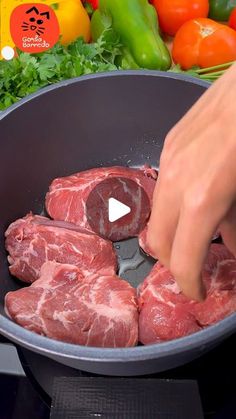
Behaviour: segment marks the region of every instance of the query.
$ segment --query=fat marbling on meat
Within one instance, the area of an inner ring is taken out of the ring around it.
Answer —
[[[181,293],[177,284],[170,271],[157,262],[150,273],[140,287],[138,291],[140,312],[139,319],[139,339],[143,344],[147,344],[170,340],[194,333],[221,320],[236,311],[236,260],[223,244],[212,244],[202,272],[203,279],[207,292],[207,298],[201,303],[188,299]]]
[[[147,167],[139,169],[117,166],[104,168],[96,168],[77,173],[73,175],[55,179],[51,184],[48,192],[46,196],[46,210],[53,219],[68,221],[89,229],[94,230],[88,222],[87,209],[86,205],[91,192],[103,182],[105,183],[101,194],[104,201],[108,201],[109,197],[112,197],[113,190],[112,183],[112,178],[123,184],[123,196],[120,197],[121,202],[127,203],[127,199],[132,210],[129,216],[129,222],[123,220],[119,220],[116,231],[110,224],[107,218],[104,218],[104,210],[99,214],[96,223],[103,227],[103,236],[114,241],[122,240],[131,237],[136,236],[137,224],[141,224],[141,220],[146,222],[149,218],[152,199],[157,177],[157,173],[154,169]],[[136,202],[138,198],[134,192],[130,189],[130,185],[127,183],[128,187],[126,187],[124,180],[132,181],[141,188],[138,190],[144,191],[148,201],[148,205],[145,204],[141,205],[141,199]]]
[[[12,275],[25,282],[31,283],[38,279],[40,275],[41,266],[48,261],[71,264],[79,267],[81,271],[84,275],[94,272],[100,272],[101,275],[114,275],[117,268],[116,256],[111,242],[91,233],[91,232],[70,223],[51,220],[45,217],[30,214],[14,222],[10,225],[5,233],[6,240],[5,243],[6,248],[9,253],[8,260],[10,264],[9,269]]]
[[[42,266],[40,278],[28,287],[7,293],[5,300],[5,309],[8,315],[18,324],[29,330],[56,340],[83,345],[102,347],[127,347],[136,345],[138,340],[138,314],[136,292],[127,282],[114,275],[93,274],[85,277],[76,266],[65,264],[58,264],[54,262],[47,262]]]

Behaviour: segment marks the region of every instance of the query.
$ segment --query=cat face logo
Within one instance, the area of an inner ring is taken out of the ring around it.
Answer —
[[[50,6],[40,3],[28,3],[17,6],[13,11],[10,18],[10,28],[12,40],[19,49],[26,52],[33,53],[41,52],[53,47],[53,46],[59,39],[60,30],[56,14]]]
[[[45,29],[46,28],[41,25],[44,25],[45,20],[50,20],[50,12],[42,12],[40,13],[38,9],[35,6],[26,11],[26,14],[30,16],[28,21],[23,21],[23,23],[21,26],[24,32],[30,31],[35,31],[37,35],[41,35],[44,34]]]

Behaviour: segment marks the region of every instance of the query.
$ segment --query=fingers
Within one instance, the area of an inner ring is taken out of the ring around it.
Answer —
[[[152,255],[156,257],[161,263],[167,267],[169,267],[172,244],[175,233],[179,212],[178,200],[173,193],[173,188],[171,193],[170,189],[163,185],[161,181],[157,183],[154,193],[153,206],[148,226],[147,235],[147,239],[148,247],[152,250]]]
[[[205,298],[205,292],[201,276],[202,267],[204,263],[211,241],[212,236],[217,228],[222,211],[222,208],[215,208],[212,214],[212,207],[211,203],[204,200],[201,202],[196,202],[191,198],[189,203],[185,203],[181,209],[180,216],[172,248],[170,265],[170,269],[178,284],[183,293],[190,299],[201,301]]]
[[[223,221],[221,222],[220,227],[220,232],[223,240],[226,246],[232,253],[236,258],[236,203],[234,203],[227,214]]]

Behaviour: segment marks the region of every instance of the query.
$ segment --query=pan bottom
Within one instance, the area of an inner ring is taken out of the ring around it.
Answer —
[[[118,260],[118,267],[119,265],[118,275],[123,279],[130,283],[131,287],[137,288],[143,281],[150,271],[154,265],[156,261],[151,257],[144,253],[142,249],[139,247],[138,238],[132,238],[126,240],[114,243],[114,248],[116,252]]]

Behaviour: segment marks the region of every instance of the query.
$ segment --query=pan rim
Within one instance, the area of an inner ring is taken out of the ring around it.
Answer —
[[[0,318],[0,334],[14,342],[28,349],[39,353],[77,360],[92,361],[101,363],[108,362],[114,363],[119,362],[130,362],[141,361],[164,358],[182,353],[186,353],[195,350],[203,350],[205,346],[210,344],[214,345],[214,342],[219,340],[219,338],[229,336],[233,333],[236,325],[236,313],[234,313],[214,325],[209,326],[202,330],[180,338],[164,342],[147,345],[124,348],[111,348],[91,347],[58,341],[35,333],[26,329],[1,315]]]
[[[51,356],[57,356],[77,360],[90,361],[102,363],[130,362],[150,360],[159,358],[159,359],[190,351],[203,349],[207,345],[212,344],[220,338],[232,334],[236,328],[236,313],[234,313],[219,322],[200,331],[181,338],[165,342],[148,345],[125,348],[110,348],[90,347],[68,343],[42,336],[27,330],[0,314],[0,333],[14,342],[36,352]],[[174,79],[208,88],[211,83],[184,74],[147,70],[116,70],[116,71],[96,73],[62,81],[52,85],[47,86],[32,94],[27,96],[0,113],[0,121],[12,112],[27,103],[42,95],[59,88],[63,88],[69,85],[95,79],[128,76],[134,76],[143,77],[143,76]]]
[[[180,80],[191,84],[195,84],[207,88],[212,84],[204,80],[198,79],[190,75],[186,74],[153,70],[144,70],[115,70],[106,72],[94,73],[81,76],[70,79],[67,79],[47,86],[42,88],[35,92],[26,96],[4,110],[0,112],[0,121],[13,111],[18,108],[36,98],[47,93],[56,89],[65,87],[79,82],[83,82],[89,80],[104,78],[116,77],[129,76],[147,76]]]

